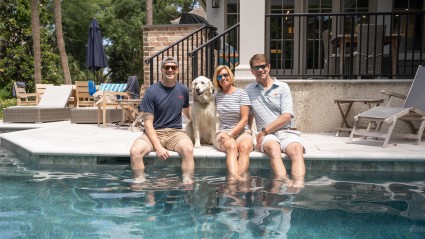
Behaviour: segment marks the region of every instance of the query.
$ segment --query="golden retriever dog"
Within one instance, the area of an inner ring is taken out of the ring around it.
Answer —
[[[214,92],[214,86],[211,80],[203,76],[200,76],[192,81],[192,86],[193,102],[191,108],[191,120],[187,125],[185,130],[194,143],[194,148],[200,148],[202,144],[215,144],[215,135],[218,125],[218,117],[216,111]]]

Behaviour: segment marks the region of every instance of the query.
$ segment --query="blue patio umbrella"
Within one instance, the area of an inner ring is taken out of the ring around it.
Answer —
[[[86,58],[86,67],[90,70],[92,70],[94,75],[95,75],[95,71],[96,71],[103,68],[108,66],[106,57],[103,45],[103,40],[100,28],[98,23],[96,19],[93,19],[91,22],[89,31],[87,47]]]

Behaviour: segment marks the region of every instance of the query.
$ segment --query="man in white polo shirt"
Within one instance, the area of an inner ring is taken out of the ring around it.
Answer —
[[[270,65],[267,57],[263,54],[255,54],[250,61],[251,72],[256,77],[256,82],[251,83],[245,88],[251,101],[252,114],[250,116],[249,123],[255,116],[256,125],[259,132],[256,138],[257,149],[269,155],[271,167],[277,179],[285,182],[287,186],[300,187],[304,187],[305,166],[303,157],[304,149],[299,131],[294,128],[292,120],[294,116],[292,105],[292,98],[289,87],[286,83],[278,81],[270,76]],[[282,160],[281,151],[289,156],[292,162],[291,168],[292,180],[287,176],[285,167]]]

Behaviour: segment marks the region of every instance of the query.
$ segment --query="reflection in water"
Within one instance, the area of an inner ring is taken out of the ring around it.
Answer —
[[[171,238],[373,238],[425,238],[425,183],[421,174],[403,175],[399,173],[346,173],[339,175],[328,172],[308,172],[304,188],[298,189],[285,186],[282,181],[273,180],[271,170],[252,170],[248,181],[240,182],[226,181],[226,170],[196,170],[194,185],[187,187],[182,183],[181,170],[165,168],[146,170],[146,180],[142,182],[134,182],[129,167],[119,168],[115,166],[88,168],[67,166],[48,169],[46,165],[39,169],[27,169],[17,161],[0,159],[0,186],[2,190],[0,197],[1,210],[0,215],[0,230],[4,238],[43,238],[47,235],[59,238]],[[382,179],[391,178],[390,182]]]

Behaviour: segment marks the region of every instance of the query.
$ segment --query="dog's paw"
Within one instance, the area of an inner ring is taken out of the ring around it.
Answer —
[[[201,144],[199,143],[195,143],[194,148],[201,148]]]

